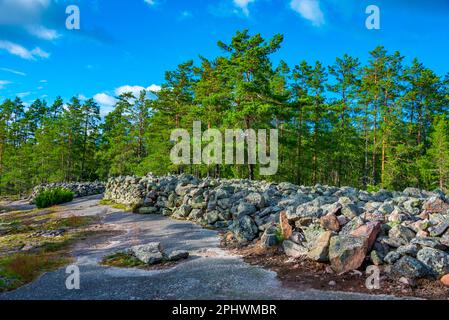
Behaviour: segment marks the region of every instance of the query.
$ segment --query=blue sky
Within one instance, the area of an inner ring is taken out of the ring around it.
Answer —
[[[284,33],[285,39],[281,50],[272,57],[274,62],[284,59],[292,66],[304,59],[310,62],[318,60],[330,65],[336,57],[348,53],[366,61],[369,51],[381,43],[390,51],[399,50],[410,61],[414,56],[442,76],[449,72],[449,0],[422,1],[416,0],[199,0],[0,0],[0,100],[20,96],[24,102],[30,103],[37,98],[44,98],[51,101],[60,94],[65,100],[75,95],[82,97],[95,97],[102,107],[103,114],[109,111],[116,95],[123,91],[140,89],[157,90],[164,78],[164,71],[172,69],[185,60],[197,58],[199,54],[211,58],[221,54],[216,45],[218,40],[228,42],[237,29],[249,29],[251,33],[261,33],[266,39],[277,33]],[[381,30],[369,30],[365,28],[366,7],[373,4],[381,9]],[[81,30],[66,30],[66,7],[73,4],[80,8]]]

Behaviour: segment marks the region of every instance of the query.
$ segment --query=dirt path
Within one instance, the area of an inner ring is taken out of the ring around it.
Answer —
[[[246,263],[242,258],[223,250],[219,246],[220,239],[216,231],[206,230],[192,223],[172,220],[159,215],[135,215],[98,204],[99,196],[79,199],[65,206],[62,215],[89,215],[100,216],[104,225],[116,231],[115,235],[98,239],[89,239],[78,244],[73,250],[73,254],[76,258],[76,264],[80,270],[80,280],[81,288],[77,290],[68,290],[65,285],[67,275],[64,268],[45,274],[32,283],[12,292],[0,294],[0,299],[41,299],[46,300],[75,299],[79,300],[106,299],[134,300],[147,299],[324,299],[328,300],[343,299],[389,299],[393,297],[337,292],[329,292],[307,289],[288,289],[282,286],[275,273]],[[102,266],[98,264],[103,257],[111,253],[125,249],[137,244],[143,244],[152,241],[160,241],[166,250],[182,249],[189,250],[192,255],[189,259],[169,269],[159,270],[122,269]]]

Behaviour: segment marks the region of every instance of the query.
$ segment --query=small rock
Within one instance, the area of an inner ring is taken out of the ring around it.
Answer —
[[[390,251],[385,257],[383,260],[387,263],[389,264],[393,264],[401,258],[401,254],[395,251]]]
[[[261,242],[260,243],[261,247],[266,248],[272,247],[277,245],[278,241],[277,237],[275,233],[276,229],[272,227],[267,229],[266,229],[261,238]]]
[[[292,257],[296,258],[305,257],[307,254],[307,248],[301,245],[297,244],[292,241],[286,239],[283,243],[283,248],[286,255]]]
[[[408,228],[404,226],[400,225],[397,225],[390,229],[389,233],[389,237],[392,238],[397,238],[405,240],[406,242],[410,242],[416,236],[415,232]]]
[[[340,229],[340,224],[338,219],[335,214],[331,213],[327,215],[320,218],[320,223],[323,228],[327,230],[338,232]]]
[[[424,212],[429,213],[445,213],[449,211],[449,204],[445,203],[442,199],[436,196],[429,198],[423,205],[423,208]]]
[[[360,210],[359,209],[355,204],[351,203],[350,203],[342,206],[341,213],[345,216],[350,219],[352,219],[356,217],[360,214]]]
[[[330,240],[332,236],[332,232],[331,231],[327,231],[323,233],[322,233],[315,242],[313,248],[309,251],[307,255],[309,259],[320,262],[325,262],[329,261],[329,246]]]
[[[135,246],[131,248],[131,252],[141,261],[145,263],[150,265],[160,263],[163,259],[162,249],[160,243],[158,242],[155,242],[151,243],[147,243],[149,244]]]
[[[394,263],[391,270],[391,275],[398,277],[404,277],[408,279],[414,279],[421,278],[427,275],[429,271],[427,267],[423,263],[416,259],[408,256],[404,256]]]
[[[183,259],[187,259],[189,256],[189,252],[184,250],[176,250],[171,252],[167,255],[167,259],[170,261],[178,261]]]
[[[305,238],[303,234],[299,232],[295,231],[296,232],[293,232],[289,239],[290,240],[298,244],[302,244],[305,240]]]
[[[433,227],[429,228],[429,232],[431,237],[437,237],[442,235],[449,227],[449,221],[444,221]]]
[[[405,277],[401,277],[398,281],[403,284],[414,287],[416,285],[416,281],[415,281],[412,279],[410,279]]]
[[[284,238],[285,239],[286,239],[290,238],[293,232],[293,229],[289,222],[285,211],[283,211],[280,213],[279,220],[282,234]]]
[[[449,287],[449,274],[444,275],[440,280],[442,284],[448,287]]]
[[[370,258],[373,264],[377,266],[379,266],[383,264],[383,260],[380,255],[376,250],[373,250],[370,254]]]
[[[443,251],[436,249],[426,247],[420,250],[417,255],[417,259],[427,266],[435,276],[441,276],[449,273],[449,257],[447,253]]]

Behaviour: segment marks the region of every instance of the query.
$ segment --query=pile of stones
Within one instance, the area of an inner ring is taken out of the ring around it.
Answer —
[[[42,184],[37,186],[33,188],[32,192],[28,199],[31,205],[33,204],[35,199],[40,192],[51,189],[58,188],[64,188],[69,190],[74,193],[74,198],[76,198],[94,195],[100,194],[104,193],[105,189],[105,184],[101,182],[75,182],[71,183],[65,182],[60,183],[56,183]]]
[[[319,185],[311,187],[299,186],[289,183],[275,183],[260,181],[213,179],[199,179],[190,175],[160,177],[149,175],[144,177],[123,177],[111,178],[106,185],[105,199],[133,207],[135,212],[143,214],[161,214],[177,219],[190,220],[205,226],[225,230],[238,242],[242,244],[257,242],[264,247],[281,245],[287,255],[297,258],[305,258],[329,264],[335,273],[343,273],[357,269],[367,264],[387,267],[391,275],[400,278],[414,279],[426,277],[439,278],[449,273],[449,199],[440,189],[430,192],[409,187],[401,192],[392,192],[384,190],[369,192],[348,187],[335,187]]]
[[[132,255],[138,259],[142,262],[148,265],[153,265],[168,261],[172,262],[181,260],[189,258],[189,252],[182,250],[177,250],[166,253],[159,242],[153,242],[142,245],[139,245],[131,247],[128,253]]]

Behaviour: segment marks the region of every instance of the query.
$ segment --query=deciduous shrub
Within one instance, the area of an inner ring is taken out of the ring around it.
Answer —
[[[75,195],[70,190],[62,188],[54,188],[52,189],[48,189],[43,191],[39,193],[35,200],[35,202],[38,208],[46,208],[51,206],[68,202],[72,201]]]

